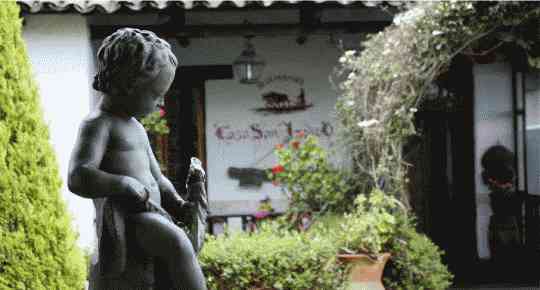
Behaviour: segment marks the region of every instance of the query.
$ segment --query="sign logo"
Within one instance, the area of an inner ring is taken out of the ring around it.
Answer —
[[[304,81],[302,78],[288,75],[274,75],[260,81],[257,85],[261,91],[261,98],[265,107],[255,108],[254,111],[272,114],[291,113],[297,111],[303,111],[313,106],[313,104],[308,102],[304,86]]]

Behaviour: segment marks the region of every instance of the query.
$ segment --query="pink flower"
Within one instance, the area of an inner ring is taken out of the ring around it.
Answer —
[[[305,132],[302,130],[297,133],[297,137],[304,137],[305,136]]]
[[[160,108],[159,113],[160,117],[164,117],[166,113],[166,111],[162,108]]]
[[[257,219],[261,219],[266,217],[270,215],[270,212],[268,211],[259,211],[255,213],[254,216]]]

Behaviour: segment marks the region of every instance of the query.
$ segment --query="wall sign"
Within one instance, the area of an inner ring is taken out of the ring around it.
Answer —
[[[314,135],[320,138],[325,137],[331,137],[334,133],[334,126],[328,121],[322,121],[316,124],[298,123],[294,123],[291,121],[281,121],[283,122],[269,124],[257,123],[253,123],[240,127],[236,127],[228,123],[214,123],[214,134],[217,139],[225,144],[258,142],[263,141],[276,141],[279,143],[288,138],[302,131],[307,135]]]
[[[303,111],[313,106],[313,104],[307,101],[307,98],[304,86],[303,87],[304,81],[302,78],[288,75],[273,75],[259,82],[257,85],[261,92],[261,98],[264,106],[253,109],[257,112],[261,112],[271,114],[289,113],[297,111]]]

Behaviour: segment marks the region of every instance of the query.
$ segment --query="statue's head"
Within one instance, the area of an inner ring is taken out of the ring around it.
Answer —
[[[500,190],[511,189],[513,186],[515,175],[514,154],[507,148],[501,145],[496,145],[487,149],[482,156],[481,160],[481,164],[483,168],[482,177],[484,183],[492,190]]]
[[[169,45],[166,41],[158,37],[151,31],[129,28],[124,28],[118,30],[104,39],[97,53],[97,71],[93,84],[94,89],[103,92],[106,98],[112,98],[113,103],[121,106],[126,113],[132,116],[143,116],[156,109],[157,104],[167,91],[172,83],[178,62]]]

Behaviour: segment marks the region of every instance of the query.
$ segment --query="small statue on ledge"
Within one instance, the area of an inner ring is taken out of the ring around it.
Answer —
[[[493,214],[490,219],[488,236],[491,255],[493,260],[507,260],[517,256],[521,247],[521,241],[518,221],[520,216],[520,208],[522,203],[514,188],[515,176],[514,161],[514,157],[513,153],[503,146],[497,145],[489,148],[482,156],[481,163],[484,170],[482,173],[483,182],[487,185],[491,192],[489,195]]]
[[[142,289],[172,289],[207,290],[204,276],[195,254],[202,247],[207,210],[206,192],[204,188],[205,174],[198,160],[193,158],[187,181],[188,201],[183,200],[170,182],[161,172],[144,128],[136,119],[152,112],[173,81],[178,63],[168,43],[149,31],[127,28],[116,31],[104,40],[97,54],[98,62],[97,74],[93,86],[104,94],[101,103],[82,123],[77,141],[70,160],[68,184],[70,190],[80,196],[93,199],[96,210],[96,226],[99,242],[99,262],[92,270],[89,288],[99,290]],[[175,222],[175,212],[191,237]],[[164,275],[167,284],[155,279],[158,274]],[[155,271],[154,263],[162,267],[164,271]],[[172,216],[164,208],[170,209]]]

